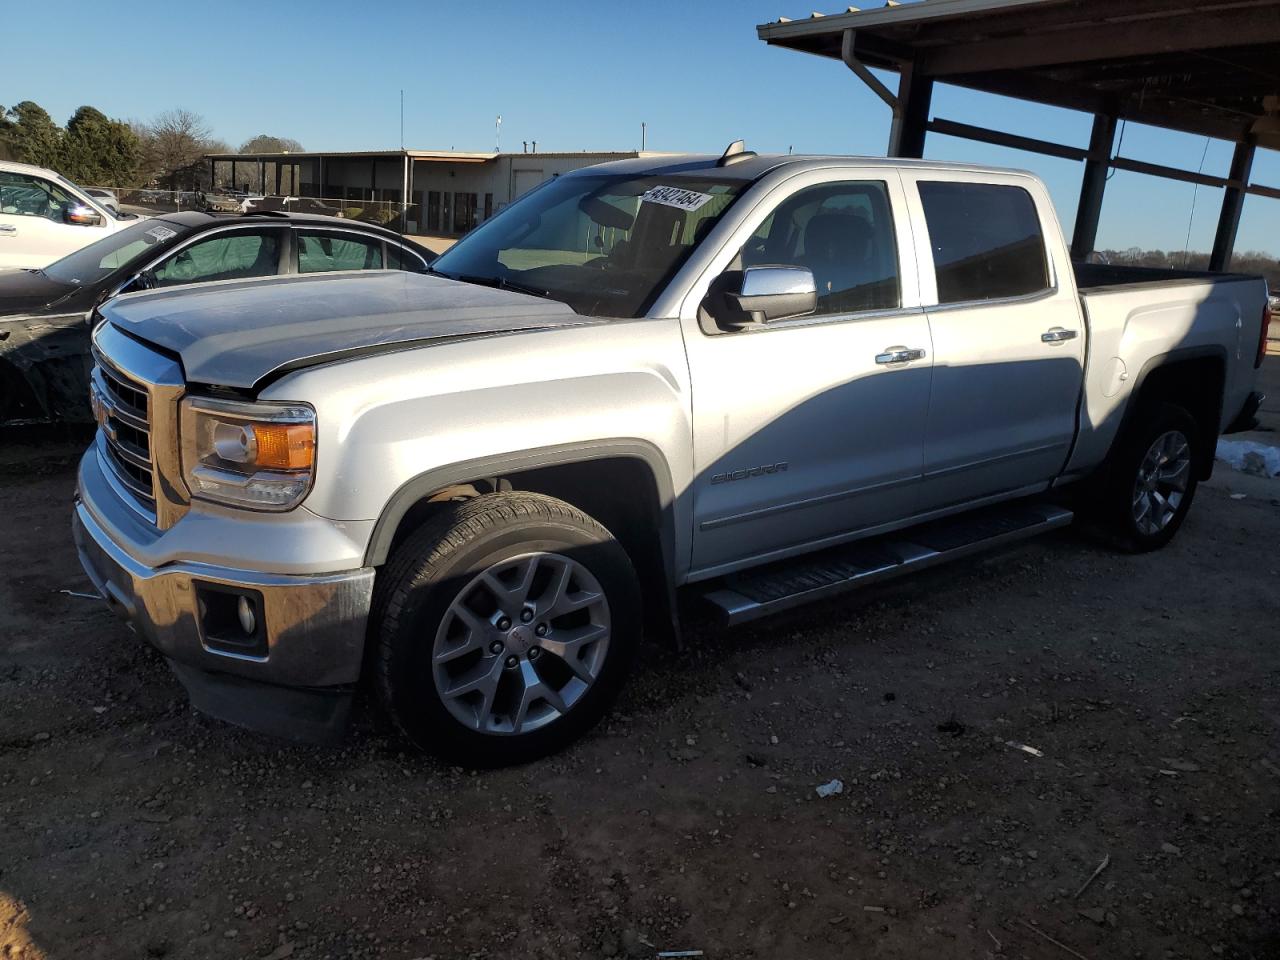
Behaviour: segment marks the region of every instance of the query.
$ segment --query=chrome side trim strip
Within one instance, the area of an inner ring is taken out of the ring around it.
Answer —
[[[996,464],[1007,461],[1049,452],[1059,449],[1066,449],[1069,445],[1069,441],[1062,441],[981,459],[924,473],[924,479],[932,479],[945,476],[962,471]]]

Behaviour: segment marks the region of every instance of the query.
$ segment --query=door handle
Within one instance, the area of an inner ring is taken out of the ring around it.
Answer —
[[[875,362],[882,365],[901,363],[924,359],[926,350],[918,348],[908,348],[901,346],[888,347],[884,352],[876,355]]]
[[[1041,335],[1042,342],[1051,343],[1058,343],[1077,338],[1078,334],[1077,330],[1070,330],[1060,327],[1053,327]]]
[[[6,224],[0,224],[0,234],[9,235],[13,235],[17,234],[17,229],[15,226]]]

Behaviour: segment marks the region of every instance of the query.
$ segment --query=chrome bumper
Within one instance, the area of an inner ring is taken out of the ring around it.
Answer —
[[[112,539],[78,497],[73,522],[76,546],[83,569],[110,606],[155,647],[177,664],[263,683],[291,687],[330,687],[354,684],[359,677],[374,577],[372,567],[333,574],[303,576],[266,574],[197,563],[173,563],[154,570],[136,561]],[[209,648],[195,592],[198,585],[247,589],[261,596],[266,642],[265,655],[251,656]]]

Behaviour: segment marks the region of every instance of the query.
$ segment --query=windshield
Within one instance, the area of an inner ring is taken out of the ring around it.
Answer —
[[[158,219],[140,221],[91,244],[44,268],[45,275],[60,282],[86,286],[102,281],[129,264],[142,253],[159,251],[185,232],[184,228]]]
[[[432,271],[456,279],[507,287],[562,301],[579,314],[630,319],[643,315],[673,275],[746,186],[746,182],[665,175],[641,176],[572,175],[547,182],[459,241],[432,264]]]

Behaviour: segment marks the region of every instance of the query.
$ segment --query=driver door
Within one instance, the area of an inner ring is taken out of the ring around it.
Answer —
[[[702,308],[698,318],[686,318],[685,331],[691,373],[696,475],[694,482],[693,577],[708,577],[766,559],[795,553],[909,516],[923,465],[923,442],[932,373],[930,327],[919,302],[914,245],[900,180],[894,170],[876,168],[847,181],[831,181],[829,172],[804,175],[779,187],[734,236],[740,247],[726,266],[730,272],[754,265],[783,264],[808,267],[814,275],[819,304],[814,314],[725,331]],[[905,348],[915,359],[894,361],[885,356],[894,348]]]
[[[0,171],[0,267],[42,268],[110,233],[105,224],[75,224],[64,222],[66,210],[78,202],[55,184],[42,177],[10,171]]]

